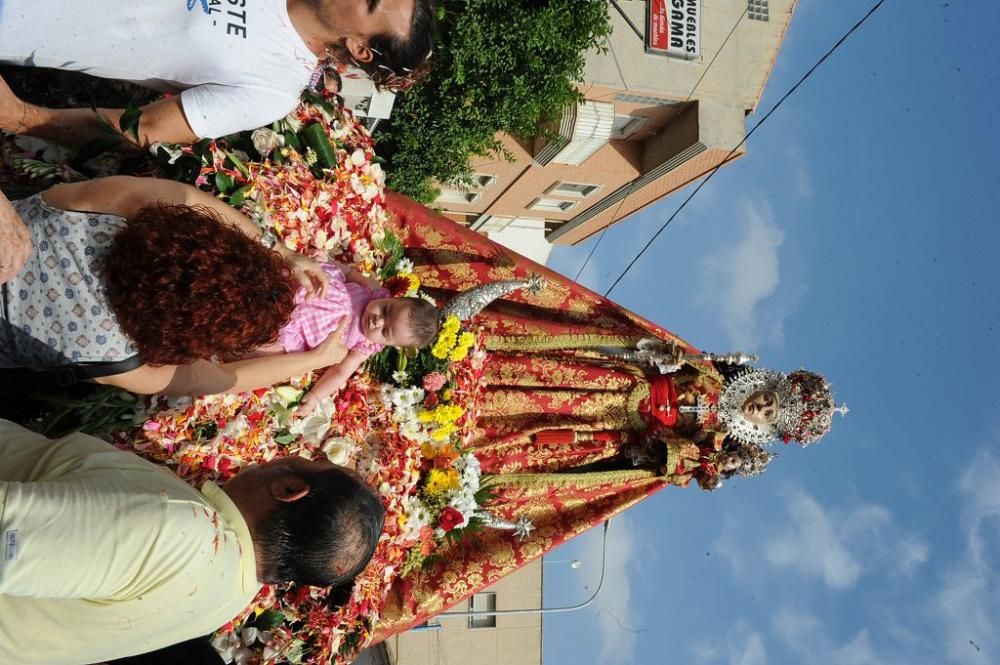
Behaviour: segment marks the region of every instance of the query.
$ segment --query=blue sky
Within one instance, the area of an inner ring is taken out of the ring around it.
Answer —
[[[594,609],[544,619],[546,665],[683,663],[693,665],[849,665],[992,664],[1000,662],[1000,423],[1000,256],[1000,169],[993,160],[1000,143],[997,114],[1000,49],[994,47],[1000,4],[989,0],[891,0],[751,138],[748,156],[723,170],[703,189],[614,292],[611,298],[707,349],[757,351],[764,365],[788,371],[803,366],[823,372],[852,411],[821,444],[807,450],[788,447],[764,477],[733,482],[714,494],[670,487],[611,522],[608,580]],[[871,6],[870,0],[801,0],[759,111],[766,111],[830,45]],[[678,206],[685,194],[676,194],[608,232],[580,281],[603,292],[659,224]],[[548,555],[585,561],[578,571],[557,563],[546,565],[546,605],[565,605],[588,596],[600,571],[599,529]],[[554,251],[550,266],[573,277],[592,242]]]

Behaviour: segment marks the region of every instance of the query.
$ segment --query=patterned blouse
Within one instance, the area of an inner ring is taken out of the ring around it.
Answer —
[[[3,316],[0,322],[0,367],[26,367],[37,370],[90,362],[118,362],[138,355],[135,346],[120,328],[108,302],[102,278],[103,260],[115,236],[126,224],[124,219],[115,215],[60,210],[45,203],[38,194],[12,203],[31,234],[33,249],[21,271],[3,286]]]

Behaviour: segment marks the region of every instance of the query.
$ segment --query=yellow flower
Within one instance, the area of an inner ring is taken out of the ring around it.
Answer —
[[[443,425],[431,433],[431,437],[434,441],[443,442],[450,438],[457,430],[457,426],[453,424],[449,423]]]
[[[458,346],[448,353],[448,360],[451,362],[458,362],[462,360],[466,357],[468,353],[468,348],[466,347]]]
[[[403,273],[402,276],[404,276],[408,283],[408,288],[407,293],[414,293],[421,287],[421,282],[419,278],[416,274],[412,273]]]
[[[446,318],[441,328],[442,332],[442,336],[452,336],[456,335],[460,327],[460,323],[456,315],[451,315]]]
[[[473,333],[468,331],[464,331],[460,336],[458,340],[458,344],[462,346],[467,348],[472,346],[475,341],[475,337]]]
[[[442,394],[442,400],[446,402],[451,402],[453,395],[453,390],[449,388],[445,390]]]
[[[421,454],[424,459],[432,459],[436,457],[438,453],[436,449],[432,444],[426,442],[421,445]]]
[[[453,468],[446,469],[448,470],[433,469],[429,471],[425,487],[425,491],[430,495],[437,495],[451,490],[456,489],[460,486],[460,480],[457,470]]]

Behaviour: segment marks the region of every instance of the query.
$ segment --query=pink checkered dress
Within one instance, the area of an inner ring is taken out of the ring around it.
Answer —
[[[296,305],[289,322],[279,333],[278,342],[286,352],[296,352],[311,349],[322,343],[332,331],[336,329],[343,317],[349,317],[349,322],[343,336],[343,344],[353,351],[368,356],[381,350],[383,345],[369,341],[363,334],[360,324],[364,309],[371,300],[388,297],[389,293],[384,289],[371,290],[365,285],[347,281],[345,275],[337,265],[324,263],[320,265],[330,279],[326,297],[307,300],[305,289],[300,289],[295,298]]]

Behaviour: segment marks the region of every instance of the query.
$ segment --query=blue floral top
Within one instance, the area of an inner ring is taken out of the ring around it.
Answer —
[[[24,367],[42,369],[89,362],[117,362],[138,355],[133,343],[120,328],[110,308],[102,278],[103,260],[114,237],[126,224],[124,219],[114,215],[60,210],[46,204],[38,194],[29,198],[13,202],[13,206],[30,231],[34,250],[19,273],[3,287],[3,319],[0,323],[0,367]]]

